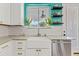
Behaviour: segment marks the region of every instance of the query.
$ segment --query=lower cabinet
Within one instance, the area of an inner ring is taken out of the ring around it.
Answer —
[[[51,56],[51,52],[50,48],[46,49],[41,49],[38,54],[40,55],[38,56]]]
[[[26,40],[22,39],[24,40],[19,39],[16,39],[12,40],[0,45],[0,56],[71,56],[72,52],[71,51],[71,40],[51,40],[53,41],[49,40],[38,40],[40,39],[36,40]]]
[[[51,40],[47,39],[49,38],[43,37],[30,37],[32,38],[28,38],[26,45],[26,55],[29,56],[51,56]]]
[[[42,49],[27,49],[26,54],[28,56],[51,56],[51,52],[50,49],[44,49],[40,48]]]
[[[37,50],[36,52],[37,49],[27,49],[26,51],[26,55],[29,56],[37,56],[38,54]]]
[[[16,56],[25,56],[26,54],[26,40],[18,40],[20,39],[16,40],[16,39],[11,41],[13,41],[12,45],[13,45],[12,49],[13,47],[12,52],[15,57]]]
[[[3,44],[0,45],[0,56],[11,56],[12,54],[12,46],[11,42],[13,41],[8,41],[10,42],[7,42]]]

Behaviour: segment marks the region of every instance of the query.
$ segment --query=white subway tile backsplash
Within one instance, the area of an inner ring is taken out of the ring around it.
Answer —
[[[0,38],[2,36],[15,35],[20,35],[31,36],[29,35],[33,36],[31,35],[37,35],[38,33],[37,29],[27,29],[26,27],[20,26],[0,26]]]
[[[17,26],[10,26],[9,28],[8,26],[8,31],[9,35],[23,35],[24,34],[23,27]]]
[[[0,25],[0,37],[3,36],[7,36],[8,34],[8,28],[9,27]]]
[[[16,26],[4,26],[0,25],[0,37],[4,36],[13,35],[23,35],[27,32],[24,32],[24,27]]]

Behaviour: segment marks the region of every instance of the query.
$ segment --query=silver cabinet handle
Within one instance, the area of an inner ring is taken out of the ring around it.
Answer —
[[[23,49],[21,48],[16,48],[19,49]]]
[[[19,44],[23,44],[23,42],[16,42]]]
[[[41,51],[41,49],[36,49],[37,52]]]
[[[38,52],[38,49],[35,50]]]
[[[22,53],[18,53],[18,55],[22,55]]]
[[[41,51],[41,49],[38,50]]]

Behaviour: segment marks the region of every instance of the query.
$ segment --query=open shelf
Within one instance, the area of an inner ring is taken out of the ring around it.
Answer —
[[[64,15],[54,15],[51,17],[62,17]]]
[[[60,10],[64,7],[61,7],[57,6],[59,7],[52,6],[54,7],[50,10]]]
[[[64,23],[60,22],[53,22],[52,25],[62,25]]]

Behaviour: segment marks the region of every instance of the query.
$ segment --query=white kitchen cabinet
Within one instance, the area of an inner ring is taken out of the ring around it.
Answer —
[[[26,56],[38,56],[38,54],[37,49],[26,49]]]
[[[0,56],[11,56],[12,54],[12,42],[10,41],[8,42],[7,42],[3,44],[0,45]]]
[[[79,20],[78,22],[79,18],[79,4],[67,4],[66,9],[67,17],[66,15],[67,19],[67,36],[72,37],[75,39],[73,40],[72,41],[72,53],[77,50],[79,49],[79,35],[78,37],[79,33],[78,35],[79,27],[78,28],[79,25],[78,24]]]
[[[0,24],[11,25],[23,25],[24,21],[23,16],[24,18],[23,11],[23,4],[21,3],[0,3]]]
[[[26,55],[29,56],[51,56],[51,40],[47,39],[49,38],[43,37],[29,37],[26,44]]]
[[[0,24],[8,24],[9,26],[10,22],[10,3],[0,3]]]
[[[51,51],[48,47],[47,49],[39,49],[38,55],[41,56],[51,56]]]
[[[26,55],[26,46],[25,48],[26,44],[26,40],[11,40],[13,41],[12,44],[13,48],[12,46],[13,49],[12,52],[14,56],[22,56]]]
[[[51,53],[50,49],[46,48],[47,49],[39,48],[34,48],[32,49],[27,49],[26,51],[26,55],[29,56],[51,56],[51,54],[50,51]]]
[[[77,33],[78,21],[78,8],[76,7],[67,7],[67,36],[72,37],[76,39],[77,37]],[[71,33],[71,31],[72,31],[72,32]]]
[[[22,3],[11,3],[10,6],[10,25],[23,25],[23,19],[24,21],[23,16],[24,18],[23,13],[23,7],[22,9],[23,5]]]

